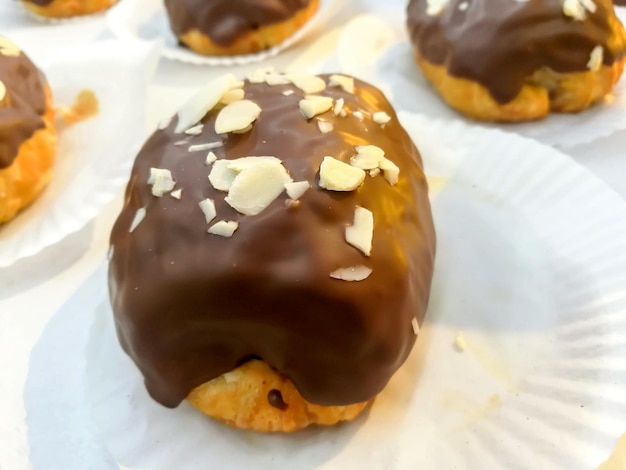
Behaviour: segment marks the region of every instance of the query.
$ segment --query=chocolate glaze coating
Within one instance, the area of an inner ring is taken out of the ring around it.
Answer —
[[[420,155],[380,90],[356,80],[357,94],[350,94],[337,87],[328,87],[320,94],[345,100],[347,110],[386,111],[393,119],[383,128],[369,119],[362,121],[353,116],[336,117],[329,111],[320,116],[334,124],[334,132],[322,135],[315,120],[306,120],[297,106],[305,93],[291,85],[245,84],[246,99],[256,102],[263,110],[249,133],[218,136],[214,130],[216,109],[205,117],[203,134],[190,138],[192,144],[222,141],[224,146],[213,150],[219,158],[233,159],[245,156],[268,155],[279,157],[295,181],[307,180],[314,186],[301,197],[298,207],[287,207],[285,192],[258,216],[242,216],[223,201],[226,194],[213,189],[207,178],[210,170],[204,163],[206,152],[188,152],[187,147],[173,145],[186,135],[174,133],[176,117],[167,129],[153,133],[137,157],[127,189],[125,204],[110,236],[113,250],[109,273],[110,294],[120,343],[141,370],[152,398],[169,407],[177,406],[193,388],[233,369],[252,357],[261,358],[290,379],[307,401],[322,405],[345,405],[369,400],[380,392],[408,355],[416,339],[411,323],[415,316],[421,324],[427,305],[433,269],[435,234]],[[377,144],[400,169],[399,183],[393,187],[381,176],[369,177],[357,191],[343,193],[324,190],[317,185],[319,165],[327,154],[347,162],[354,154],[354,145]],[[345,226],[352,224],[356,205],[372,210],[375,222],[372,256],[368,258],[345,242]],[[208,234],[208,226],[197,202],[209,197],[215,200],[218,219],[239,221],[240,226],[231,239]],[[169,168],[178,188],[182,188],[182,199],[152,197],[148,182],[150,167]],[[371,275],[360,283],[332,279],[329,274],[338,268],[365,265],[373,269]],[[147,208],[146,217],[131,234],[128,229],[139,208]],[[294,90],[291,96],[281,95],[284,90]]]
[[[33,135],[36,130],[44,127],[42,116],[45,112],[46,103],[45,92],[46,82],[44,76],[34,64],[22,53],[18,56],[3,55],[0,49],[0,80],[6,88],[6,95],[0,102],[0,169],[9,167],[18,155],[20,146]]]
[[[308,6],[310,0],[164,0],[173,32],[178,36],[192,29],[197,29],[205,34],[215,43],[221,46],[226,47],[234,43],[238,37],[247,32],[256,30],[260,27],[287,20]]]
[[[523,85],[536,70],[547,67],[559,73],[586,72],[592,49],[601,44],[604,50],[604,65],[610,65],[624,56],[626,49],[626,35],[615,17],[611,0],[593,0],[597,7],[595,14],[588,11],[586,21],[576,21],[563,14],[563,0],[531,0],[524,2],[509,0],[451,0],[439,15],[433,16],[427,14],[427,0],[411,0],[408,7],[408,27],[412,42],[422,56],[431,63],[446,66],[449,74],[478,82],[487,88],[497,102],[506,103],[514,99],[520,91]],[[458,8],[463,2],[469,4],[465,12]]]

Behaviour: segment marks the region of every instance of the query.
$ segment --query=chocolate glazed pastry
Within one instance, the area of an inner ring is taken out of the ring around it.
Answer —
[[[43,189],[50,179],[56,144],[54,125],[54,112],[46,79],[36,66],[23,54],[17,46],[5,38],[0,37],[0,223],[6,222],[15,216],[19,210],[30,203]]]
[[[109,273],[110,294],[120,343],[142,371],[148,391],[156,401],[174,408],[186,397],[202,411],[235,426],[266,431],[292,431],[312,423],[329,424],[355,417],[383,388],[411,351],[427,306],[433,268],[435,236],[420,155],[382,93],[371,85],[343,76],[284,76],[269,72],[242,82],[224,76],[199,93],[166,127],[153,133],[137,157],[127,189],[125,204],[111,234],[112,254]],[[216,103],[223,94],[229,106],[217,105],[202,117],[204,111],[188,114],[200,101]],[[271,186],[278,179],[278,190],[269,196],[264,184]],[[244,121],[231,126],[234,114]]]
[[[106,10],[119,1],[117,0],[21,0],[27,9],[40,16],[52,18],[64,18],[91,14]]]
[[[164,0],[171,27],[181,43],[202,54],[209,55],[233,55],[254,53],[274,46],[285,40],[306,23],[319,7],[319,0]]]
[[[408,9],[408,27],[415,50],[416,59],[425,76],[452,107],[473,118],[498,121],[520,121],[544,118],[550,111],[575,112],[582,110],[601,99],[610,92],[622,73],[626,49],[626,32],[615,14],[611,0],[532,0],[525,2],[486,0],[453,0],[445,1],[411,0]]]

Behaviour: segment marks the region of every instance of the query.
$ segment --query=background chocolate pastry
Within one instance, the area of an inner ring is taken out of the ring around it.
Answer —
[[[137,157],[127,189],[124,207],[112,231],[109,279],[110,294],[120,343],[142,371],[150,395],[164,406],[176,407],[194,388],[232,370],[251,359],[261,358],[293,383],[302,396],[314,404],[331,406],[366,402],[380,392],[411,351],[426,310],[432,276],[435,238],[426,182],[419,153],[380,90],[355,79],[353,93],[331,84],[330,76],[321,76],[326,85],[317,95],[332,98],[334,106],[307,120],[303,115],[301,101],[313,92],[285,83],[271,86],[264,82],[244,83],[245,99],[257,104],[261,111],[251,128],[243,133],[216,133],[215,124],[220,111],[215,108],[186,133],[176,133],[178,118],[151,136]],[[278,157],[294,181],[308,181],[312,187],[293,203],[284,192],[258,215],[244,216],[224,201],[224,193],[213,188],[208,179],[211,151],[219,160],[261,155]],[[356,191],[340,192],[321,189],[318,172],[325,155],[349,163],[357,146],[377,145],[400,170],[396,185],[373,171]],[[345,228],[353,223],[357,206],[369,209],[374,215],[373,245],[370,258],[346,242]],[[207,233],[207,220],[198,202],[213,198],[218,218],[240,224],[230,238]],[[152,168],[169,169],[178,193],[155,197],[148,182]],[[357,283],[330,277],[337,269],[365,265],[372,274]]]
[[[428,0],[412,0],[408,7],[408,26],[412,42],[423,58],[431,63],[445,66],[450,75],[470,79],[486,87],[493,98],[500,103],[507,103],[517,96],[525,82],[540,68],[545,67],[559,73],[582,72],[587,71],[591,53],[598,46],[603,47],[602,64],[609,65],[621,60],[626,52],[626,36],[614,14],[611,0],[592,0],[596,11],[585,11],[585,20],[578,20],[564,15],[564,4],[562,0],[499,1],[495,0],[450,0],[442,3],[443,9],[435,14]]]
[[[181,43],[202,54],[209,55],[233,55],[254,53],[277,45],[293,34],[309,20],[318,9],[320,0],[165,0],[171,28]]]
[[[46,97],[45,93],[46,81],[39,69],[21,52],[9,53],[9,46],[3,47],[3,38],[0,38],[0,95],[4,95],[0,100],[0,169],[6,168],[11,165],[18,154],[21,145],[33,135],[35,131],[44,127],[43,115],[46,109]]]

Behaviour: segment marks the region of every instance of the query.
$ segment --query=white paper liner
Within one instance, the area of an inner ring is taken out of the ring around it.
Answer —
[[[372,82],[382,88],[394,105],[398,108],[439,118],[459,119],[471,124],[479,124],[462,116],[446,104],[423,77],[413,57],[413,49],[408,38],[403,10],[393,11],[387,8],[384,12],[368,13],[355,18],[345,26],[341,34],[338,48],[339,62],[342,70]],[[615,87],[614,91],[600,103],[580,113],[574,114],[551,113],[545,120],[530,123],[510,124],[480,124],[492,128],[499,128],[539,140],[547,144],[564,148],[569,148],[608,136],[617,131],[626,128],[626,78],[622,78]],[[622,19],[626,16],[623,9],[619,9]],[[375,11],[377,7],[372,4],[370,10]]]
[[[158,59],[157,49],[149,43],[111,41],[67,49],[39,65],[46,75],[51,86],[56,106],[72,105],[78,93],[85,88],[94,91],[99,101],[100,111],[95,117],[64,129],[59,133],[57,157],[50,184],[36,201],[8,223],[0,226],[0,267],[9,265],[21,258],[32,255],[80,229],[100,211],[114,197],[127,181],[133,160],[146,135],[146,116],[147,86],[155,70]]]
[[[178,44],[178,40],[170,28],[166,11],[162,0],[125,0],[109,11],[107,16],[110,29],[118,38],[130,38],[154,41],[159,40],[165,41],[165,45],[161,51],[162,56],[168,59],[195,65],[222,66],[230,66],[250,64],[264,61],[275,56],[298,42],[319,23],[323,15],[335,0],[320,0],[320,5],[316,14],[294,34],[278,45],[267,50],[254,54],[231,56],[204,56]]]
[[[617,437],[626,429],[626,385],[624,374],[626,307],[626,205],[620,197],[594,176],[556,150],[512,134],[404,113],[401,118],[421,150],[428,171],[438,240],[436,269],[429,311],[415,350],[368,411],[354,422],[332,428],[311,429],[292,435],[265,435],[234,430],[202,416],[185,403],[173,411],[162,407],[148,397],[140,373],[117,344],[108,299],[102,298],[87,348],[87,395],[105,443],[117,461],[128,467],[156,470],[178,468],[281,468],[352,469],[375,468],[413,469],[594,468],[608,457]],[[461,331],[468,347],[463,353],[455,350],[454,341]]]

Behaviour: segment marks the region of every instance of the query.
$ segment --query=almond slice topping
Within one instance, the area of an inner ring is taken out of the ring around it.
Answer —
[[[223,237],[228,238],[232,237],[235,231],[238,229],[239,225],[236,221],[223,221],[223,220],[216,223],[208,229],[208,233]]]
[[[362,281],[368,278],[372,272],[372,269],[366,266],[361,265],[350,267],[337,269],[337,270],[330,273],[330,277],[334,279],[346,281],[351,282],[357,282]]]
[[[306,94],[311,94],[318,93],[322,91],[326,88],[326,84],[323,79],[314,75],[296,73],[285,74],[285,78],[298,88],[299,88]]]
[[[180,133],[201,121],[203,117],[215,107],[226,93],[230,90],[237,87],[240,83],[233,74],[226,74],[208,83],[191,97],[178,111],[178,121],[175,130],[176,133]]]
[[[332,86],[341,87],[345,91],[352,94],[355,92],[354,78],[341,75],[331,75],[329,85]]]
[[[328,97],[312,95],[307,97],[299,102],[299,107],[302,113],[307,119],[311,119],[316,116],[325,113],[333,107],[333,99]]]
[[[164,169],[154,168],[150,168],[150,176],[148,182],[149,185],[152,185],[152,192],[153,196],[157,197],[161,197],[174,189],[175,183],[172,177],[170,170]]]
[[[319,186],[325,189],[335,191],[352,191],[358,188],[363,182],[365,178],[365,173],[362,169],[354,167],[332,157],[326,155],[320,167],[320,177]]]
[[[240,100],[232,103],[224,107],[218,114],[215,124],[215,131],[219,134],[223,134],[238,131],[245,129],[253,123],[259,116],[261,112],[261,108],[254,102],[247,100]]]
[[[345,238],[347,243],[355,247],[368,257],[371,255],[374,226],[373,213],[367,209],[358,206],[355,210],[353,225],[345,227]]]

